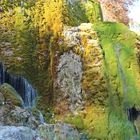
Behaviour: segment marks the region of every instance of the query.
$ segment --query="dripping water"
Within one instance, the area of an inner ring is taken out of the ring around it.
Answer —
[[[122,81],[122,85],[123,89],[124,99],[127,95],[127,91],[128,93],[126,78],[123,68],[120,61],[120,54],[121,46],[120,45],[116,45],[114,48],[114,51],[116,55],[118,68],[119,73]],[[126,103],[124,101],[124,108],[127,115],[128,116],[128,120],[132,122],[134,129],[134,130],[137,136],[138,132],[137,129],[134,123],[135,118],[136,120],[137,113],[136,109],[134,107],[130,109],[131,108],[128,108]]]

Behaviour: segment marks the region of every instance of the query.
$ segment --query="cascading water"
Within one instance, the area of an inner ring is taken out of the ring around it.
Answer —
[[[4,69],[3,64],[4,63],[0,62],[0,85],[4,83],[7,83],[14,87],[17,92],[19,93],[22,98],[24,102],[24,107],[26,108],[30,108],[34,106],[35,105],[35,101],[37,93],[35,89],[32,86],[25,78],[17,76],[18,77],[8,74],[10,73],[6,73],[8,72]]]
[[[41,124],[45,124],[45,120],[42,113],[40,113],[42,112],[38,110],[39,114],[39,119]]]
[[[4,83],[5,79],[5,71],[3,67],[3,65],[0,61],[0,85]]]

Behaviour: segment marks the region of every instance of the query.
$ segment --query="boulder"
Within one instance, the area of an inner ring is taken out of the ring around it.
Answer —
[[[18,127],[14,126],[0,126],[0,140],[41,140],[35,130],[33,130],[27,127],[22,126]]]
[[[38,131],[40,135],[41,138],[45,140],[80,140],[81,135],[79,133],[73,126],[72,128],[72,125],[62,123],[58,123],[56,124],[50,124],[40,125],[38,129]]]
[[[1,85],[0,88],[0,92],[2,93],[5,100],[5,103],[14,105],[21,106],[23,105],[23,101],[21,97],[12,86],[6,83],[5,83]]]
[[[39,112],[36,112],[36,114],[31,110],[27,109],[24,109],[20,107],[16,106],[12,106],[5,104],[7,105],[3,105],[0,109],[0,124],[4,126],[5,125],[14,126],[12,125],[21,126],[26,126],[34,129],[38,127],[41,123],[40,124]]]

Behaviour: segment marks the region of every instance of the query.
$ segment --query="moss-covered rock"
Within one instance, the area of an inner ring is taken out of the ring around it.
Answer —
[[[2,93],[0,91],[0,106],[4,104],[4,97]]]
[[[19,106],[22,106],[23,105],[23,101],[19,94],[18,94],[12,86],[6,83],[2,84],[0,87],[0,91],[3,95],[4,99],[4,102],[7,103]]]
[[[58,123],[56,124],[51,124],[41,125],[38,127],[38,131],[40,135],[43,140],[45,139],[45,140],[47,139],[52,140],[56,139],[57,140],[80,140],[81,135],[78,132],[73,126],[68,124],[62,123]]]

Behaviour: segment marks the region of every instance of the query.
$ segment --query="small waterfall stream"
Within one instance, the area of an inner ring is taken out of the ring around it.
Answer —
[[[24,107],[26,108],[30,108],[34,106],[35,106],[35,102],[37,94],[36,90],[32,87],[32,85],[26,80],[28,79],[23,78],[23,77],[11,75],[5,70],[2,62],[0,62],[0,85],[4,83],[7,83],[14,87],[15,90],[19,93],[22,98],[24,102]]]
[[[122,83],[123,93],[124,98],[128,97],[127,96],[128,90],[127,85],[126,76],[124,72],[123,68],[120,61],[120,57],[121,45],[116,44],[118,45],[114,46],[114,51],[116,55],[117,62],[119,74],[121,78]],[[124,102],[123,104],[124,104],[123,106],[129,121],[132,123],[135,131],[136,135],[138,134],[137,129],[134,123],[134,121],[136,118],[138,114],[136,113],[138,113],[136,109],[133,107],[134,108],[130,108],[126,105],[128,104]]]
[[[7,83],[11,85],[20,95],[21,96],[24,103],[23,102],[23,107],[26,108],[31,108],[35,106],[35,104],[37,93],[35,89],[33,87],[24,77],[16,76],[10,74],[5,70],[2,62],[0,62],[0,85],[4,84],[2,83]],[[42,112],[41,114],[41,111],[38,110],[40,123],[42,124],[46,123],[45,122]]]
[[[41,124],[45,124],[45,120],[43,115],[40,110],[39,112],[38,110],[39,114],[39,119]]]

